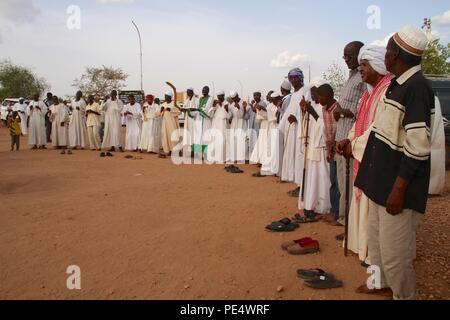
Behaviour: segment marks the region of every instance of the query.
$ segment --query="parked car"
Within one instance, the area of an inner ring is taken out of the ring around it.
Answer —
[[[449,123],[450,117],[450,77],[429,76],[427,77],[431,80],[433,89],[441,104],[442,112],[444,118],[444,122],[446,139],[446,163],[447,169],[450,169],[450,121]]]

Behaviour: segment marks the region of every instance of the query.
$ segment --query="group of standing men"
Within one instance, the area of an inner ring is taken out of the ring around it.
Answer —
[[[188,88],[187,97],[182,106],[178,105],[176,88],[169,83],[173,90],[166,93],[162,105],[150,94],[142,106],[131,96],[126,106],[118,99],[116,91],[100,106],[91,95],[86,103],[79,91],[69,107],[54,96],[42,102],[37,94],[27,108],[16,106],[21,118],[29,116],[28,125],[22,127],[34,149],[45,148],[47,140],[45,125],[47,116],[52,128],[51,135],[53,146],[60,148],[85,148],[88,140],[92,150],[108,149],[112,152],[118,150],[140,151],[158,154],[162,159],[168,156],[196,158],[213,163],[228,163],[227,171],[231,173],[243,173],[235,164],[246,163],[259,164],[261,171],[253,175],[256,179],[275,175],[283,182],[291,182],[297,185],[289,194],[299,198],[299,210],[305,214],[297,219],[302,223],[312,223],[321,219],[334,226],[342,226],[348,222],[348,246],[367,265],[379,266],[381,273],[381,288],[359,287],[358,292],[370,294],[390,294],[396,299],[412,299],[416,297],[413,261],[415,257],[415,234],[420,218],[425,212],[430,184],[432,145],[442,145],[443,132],[437,131],[442,120],[430,85],[421,72],[420,63],[428,42],[425,34],[416,28],[405,27],[391,38],[387,48],[364,44],[358,41],[349,43],[344,50],[344,59],[350,71],[349,78],[337,98],[331,85],[321,81],[305,86],[303,72],[298,68],[292,69],[278,91],[269,91],[265,102],[260,92],[255,92],[253,101],[247,103],[233,90],[227,98],[223,90],[212,97],[208,87],[203,88],[201,97],[196,96],[193,88]],[[103,111],[105,117],[104,138],[100,141],[100,116]],[[126,124],[125,146],[122,145],[122,123]],[[185,114],[185,127],[180,129],[179,116]],[[345,220],[346,204],[350,207],[349,219]]]

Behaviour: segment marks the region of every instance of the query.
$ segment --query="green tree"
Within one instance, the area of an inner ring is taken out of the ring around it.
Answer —
[[[49,86],[44,78],[39,77],[31,70],[23,66],[15,65],[10,60],[5,60],[0,63],[0,100],[7,98],[20,98],[18,97],[30,98],[37,93],[43,93],[44,90],[49,89]]]
[[[78,79],[74,79],[73,87],[77,88],[83,92],[85,96],[90,95],[98,96],[103,97],[109,94],[113,90],[120,90],[125,86],[125,82],[128,77],[120,68],[114,69],[116,68],[103,66],[101,68],[91,67],[87,67],[85,73]]]
[[[424,54],[422,64],[422,69],[425,74],[434,75],[450,75],[450,43],[445,46],[441,44],[439,39],[435,39],[430,42]]]
[[[323,75],[323,79],[327,81],[332,87],[335,93],[335,97],[339,99],[340,93],[341,91],[346,82],[346,78],[345,73],[342,67],[340,66],[335,62],[333,62],[333,63],[327,70]]]

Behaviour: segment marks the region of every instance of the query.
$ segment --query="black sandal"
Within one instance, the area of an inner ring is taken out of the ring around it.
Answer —
[[[334,276],[328,273],[321,269],[311,269],[307,270],[303,269],[301,269],[297,271],[297,276],[302,279],[305,280],[313,280],[321,276],[325,276],[328,275],[334,277]]]
[[[305,285],[312,288],[317,289],[332,289],[339,288],[343,287],[343,282],[339,280],[328,274],[326,274],[312,280],[309,280],[305,281]]]
[[[290,219],[286,218],[281,220],[280,221],[274,222],[266,227],[266,230],[270,232],[292,232],[296,230],[299,226],[298,224],[294,223],[290,220]]]

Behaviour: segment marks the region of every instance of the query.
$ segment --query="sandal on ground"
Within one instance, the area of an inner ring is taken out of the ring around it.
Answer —
[[[104,152],[103,151],[100,155],[101,159],[102,158],[106,157],[106,153]]]
[[[318,241],[313,240],[313,241],[303,246],[299,244],[292,246],[287,249],[288,253],[292,255],[305,255],[320,252],[320,246]]]
[[[65,155],[66,153],[66,151],[64,150],[60,152],[61,155]]]
[[[267,177],[263,175],[259,172],[252,175],[252,176],[256,178],[262,178]]]
[[[319,220],[316,215],[312,215],[304,213],[307,216],[303,217],[299,214],[296,214],[293,219],[296,223],[303,224],[315,223],[319,221]]]
[[[291,232],[296,230],[299,226],[298,224],[292,223],[291,219],[286,218],[279,221],[275,222],[274,222],[266,227],[266,230],[272,232]]]
[[[306,280],[305,283],[306,286],[316,289],[332,289],[339,288],[343,287],[343,282],[334,278],[334,277],[327,275],[323,275],[319,277],[312,280]]]
[[[113,157],[114,155],[112,153],[108,152],[106,154],[107,157]]]
[[[281,245],[283,246],[281,246],[283,250],[287,251],[289,247],[291,247],[297,244],[298,244],[302,246],[306,245],[312,242],[314,240],[311,238],[307,237],[302,239],[286,242]]]
[[[345,239],[345,234],[341,234],[337,236],[334,238],[338,241],[344,241]]]
[[[321,269],[310,269],[308,270],[302,269],[298,270],[297,271],[297,276],[302,279],[305,280],[313,280],[322,276],[325,276],[334,277],[333,275]]]
[[[233,167],[229,169],[228,172],[234,174],[241,174],[245,172],[243,171],[237,167]]]

